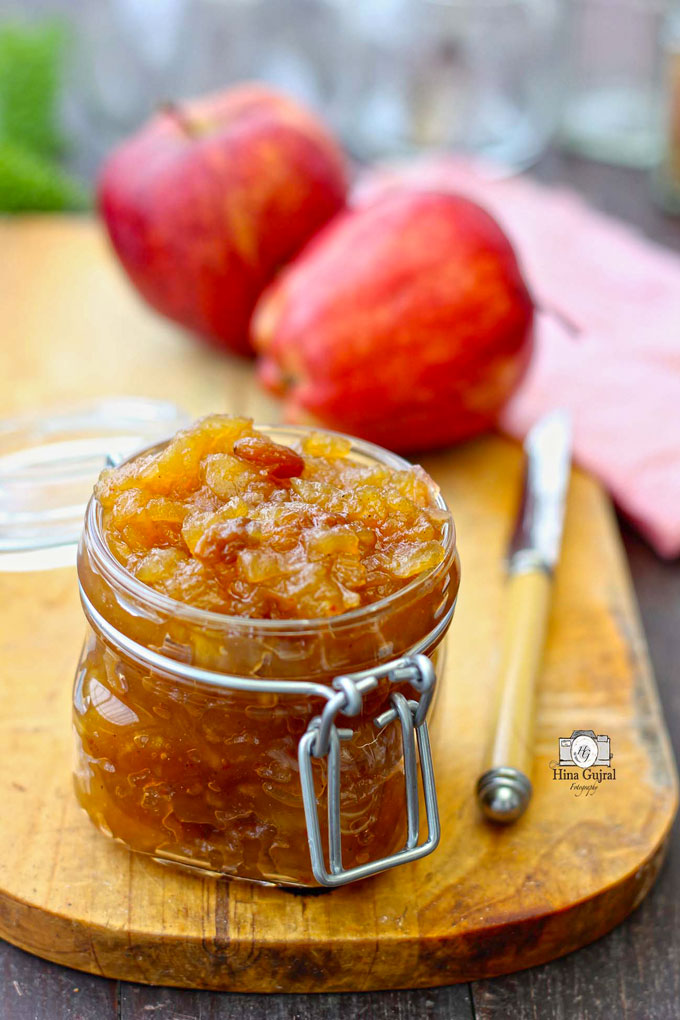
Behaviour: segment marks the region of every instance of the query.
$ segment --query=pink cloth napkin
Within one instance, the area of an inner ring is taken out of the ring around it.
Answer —
[[[354,198],[359,204],[394,186],[428,187],[464,193],[494,214],[513,242],[538,307],[535,355],[527,377],[503,414],[502,427],[513,436],[523,437],[530,425],[545,411],[563,405],[573,416],[575,460],[602,480],[625,515],[640,529],[660,555],[671,558],[680,554],[680,257],[636,235],[632,229],[588,207],[577,195],[562,189],[549,188],[524,177],[494,180],[467,161],[443,156],[403,166],[372,169],[359,181]]]

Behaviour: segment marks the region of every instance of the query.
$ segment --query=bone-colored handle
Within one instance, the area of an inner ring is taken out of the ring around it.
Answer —
[[[551,576],[542,569],[511,575],[508,584],[501,660],[493,726],[486,756],[484,772],[478,787],[478,795],[483,809],[487,815],[497,821],[513,821],[524,811],[531,792],[530,779],[533,754],[533,737],[535,686],[543,655],[551,592]]]

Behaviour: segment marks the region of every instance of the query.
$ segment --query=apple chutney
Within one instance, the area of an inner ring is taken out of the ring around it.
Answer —
[[[102,473],[88,508],[77,562],[82,600],[89,627],[74,686],[75,784],[80,803],[101,830],[131,848],[160,860],[223,875],[285,885],[339,885],[425,854],[436,846],[438,824],[425,717],[433,692],[441,644],[452,615],[460,580],[452,518],[439,490],[423,470],[376,446],[336,434],[299,427],[255,428],[249,419],[213,414],[166,442]],[[428,838],[419,838],[417,758],[425,794]]]

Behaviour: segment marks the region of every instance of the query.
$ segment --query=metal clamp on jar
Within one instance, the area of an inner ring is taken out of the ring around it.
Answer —
[[[435,690],[436,676],[431,660],[424,655],[418,654],[395,661],[374,671],[336,678],[332,685],[339,693],[328,700],[321,716],[312,720],[299,745],[299,765],[313,874],[320,884],[333,887],[371,876],[395,866],[424,857],[435,849],[439,841],[440,831],[436,792],[426,717]],[[393,683],[408,682],[420,695],[419,701],[409,700],[396,690],[390,696],[392,707],[373,720],[379,729],[397,720],[401,726],[408,830],[406,844],[403,849],[383,858],[344,871],[342,864],[339,740],[352,738],[352,731],[338,729],[333,722],[337,714],[356,715],[361,711],[363,691],[375,688],[382,677]],[[326,869],[310,758],[328,755],[328,836],[330,860],[330,874]],[[420,834],[416,742],[421,768],[428,830],[425,842],[419,843]]]

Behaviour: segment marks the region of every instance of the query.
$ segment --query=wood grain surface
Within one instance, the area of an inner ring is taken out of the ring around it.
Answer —
[[[106,975],[147,982],[264,991],[412,987],[485,977],[549,960],[605,933],[641,900],[656,876],[676,801],[675,775],[610,506],[596,484],[575,474],[538,703],[534,769],[535,799],[528,814],[510,830],[497,831],[479,821],[473,795],[488,722],[504,601],[501,559],[516,498],[520,464],[517,448],[493,437],[425,462],[454,506],[465,576],[433,732],[443,824],[443,843],[435,856],[365,884],[321,896],[298,896],[243,884],[193,878],[138,858],[100,836],[78,809],[70,789],[69,691],[83,627],[71,570],[0,576],[1,741],[0,788],[10,825],[0,831],[0,930],[9,940],[51,959]],[[17,338],[0,385],[3,408],[15,412],[77,397],[126,392],[176,399],[194,414],[224,408],[274,420],[278,409],[254,387],[251,367],[198,346],[141,307],[117,272],[94,223],[54,218],[0,224],[1,284],[5,330]],[[591,796],[575,797],[569,783],[554,783],[549,763],[557,757],[557,740],[578,727],[610,735],[618,777]]]

